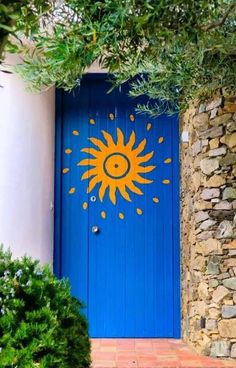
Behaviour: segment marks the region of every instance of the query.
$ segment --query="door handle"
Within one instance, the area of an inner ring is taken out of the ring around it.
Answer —
[[[92,226],[91,230],[93,234],[98,234],[99,232],[99,227],[95,225],[93,226]]]

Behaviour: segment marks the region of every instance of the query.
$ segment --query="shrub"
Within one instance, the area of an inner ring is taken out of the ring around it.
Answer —
[[[39,262],[27,257],[20,259],[13,260],[10,251],[5,252],[0,246],[0,363],[1,368],[36,368],[87,368],[90,364],[90,344],[86,319],[80,312],[81,303],[71,296],[69,284],[66,280],[58,280],[51,272],[49,266],[40,267]]]

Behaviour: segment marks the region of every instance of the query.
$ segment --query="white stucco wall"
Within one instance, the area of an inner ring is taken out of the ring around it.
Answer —
[[[17,75],[12,75],[0,73],[0,84],[4,88],[0,88],[0,242],[11,249],[14,256],[20,256],[26,254],[38,259],[43,263],[53,261],[53,213],[52,206],[54,198],[54,120],[55,95],[54,90],[39,94],[28,93],[24,84]],[[14,59],[10,58],[8,62],[13,63]]]

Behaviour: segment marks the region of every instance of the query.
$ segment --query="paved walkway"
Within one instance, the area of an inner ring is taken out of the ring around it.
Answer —
[[[167,339],[92,339],[92,352],[93,368],[177,368],[197,368],[201,367],[208,368],[223,368],[228,367],[236,368],[236,362],[233,361],[200,356],[194,352],[185,344],[181,340]]]

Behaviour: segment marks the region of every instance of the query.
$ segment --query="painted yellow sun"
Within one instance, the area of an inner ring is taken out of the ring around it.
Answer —
[[[135,148],[136,136],[134,131],[131,133],[127,143],[125,145],[124,135],[121,129],[117,128],[117,140],[115,142],[110,134],[105,131],[102,131],[104,141],[94,137],[88,138],[96,148],[84,148],[80,151],[90,154],[93,158],[88,158],[81,160],[78,164],[78,166],[93,166],[83,173],[82,180],[89,179],[87,191],[89,193],[94,189],[96,185],[100,185],[98,193],[100,201],[103,201],[107,188],[109,193],[109,197],[112,203],[116,204],[117,199],[116,196],[118,191],[125,200],[132,201],[127,190],[139,195],[143,194],[142,190],[135,184],[148,184],[154,181],[141,176],[141,174],[145,174],[155,169],[155,166],[141,166],[152,158],[154,151],[141,155],[146,145],[146,139],[143,139]]]

